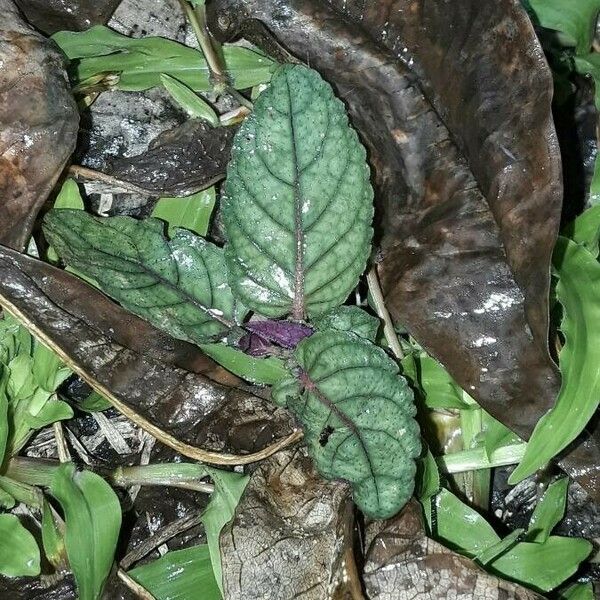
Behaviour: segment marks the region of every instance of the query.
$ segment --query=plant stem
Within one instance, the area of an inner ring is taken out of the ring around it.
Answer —
[[[509,465],[516,464],[523,458],[525,451],[526,443],[520,443],[497,448],[488,459],[485,449],[482,447],[437,457],[436,460],[441,471],[447,473],[458,473]]]
[[[195,10],[187,0],[179,0],[180,4],[190,23],[197,39],[210,71],[211,78],[216,91],[223,90],[228,87],[228,79],[225,67],[215,47],[206,27],[205,6],[198,6]]]
[[[0,476],[0,488],[13,497],[14,499],[27,505],[36,508],[41,509],[43,505],[43,495],[37,488],[22,482],[16,481],[8,477]]]
[[[165,464],[144,465],[127,467],[119,467],[110,474],[109,478],[112,483],[119,487],[128,487],[132,485],[161,486],[175,487],[209,493],[214,492],[214,486],[209,483],[202,482],[201,478],[206,476],[206,471],[203,465],[188,463],[169,463]]]
[[[138,583],[132,578],[122,569],[118,567],[117,575],[122,582],[134,593],[136,597],[142,600],[157,600],[148,590]]]
[[[384,334],[390,348],[398,360],[404,359],[404,353],[402,349],[391,318],[386,306],[384,298],[381,289],[375,265],[373,265],[367,275],[367,279],[368,287],[374,303],[377,314],[384,321]]]
[[[107,479],[117,487],[127,487],[136,485],[177,487],[211,494],[214,490],[214,486],[209,483],[202,482],[201,478],[206,476],[204,465],[189,463],[166,463],[164,464],[144,465],[128,467],[119,467],[112,471],[99,473]],[[44,459],[36,459],[21,457],[14,457],[8,463],[4,474],[12,480],[26,484],[45,487],[50,486],[54,474],[60,465],[59,461]]]
[[[58,421],[53,424],[53,429],[56,442],[59,459],[61,463],[69,462],[71,461],[71,457],[66,441],[61,423]]]

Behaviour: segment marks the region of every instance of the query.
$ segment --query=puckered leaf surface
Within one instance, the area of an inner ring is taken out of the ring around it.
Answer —
[[[186,230],[178,229],[170,241],[164,237],[164,223],[156,219],[137,220],[127,217],[98,218],[78,210],[54,210],[45,217],[45,231],[52,244],[67,264],[95,280],[104,292],[116,299],[126,308],[176,337],[197,343],[204,343],[222,334],[233,324],[236,305],[227,283],[225,263],[221,249]]]
[[[259,97],[254,111],[236,135],[225,187],[223,217],[229,242],[225,250],[233,292],[249,307],[267,316],[276,317],[291,313],[297,318],[318,315],[342,303],[356,284],[365,267],[371,236],[372,194],[365,151],[348,122],[344,107],[318,73],[300,65],[285,65],[277,71],[269,88]]]
[[[285,402],[303,424],[306,442],[320,472],[327,478],[340,478],[352,483],[355,503],[368,515],[377,518],[387,518],[398,512],[413,493],[416,459],[420,452],[420,440],[412,394],[405,380],[399,376],[397,366],[382,349],[351,333],[334,331],[317,333],[301,342],[294,354],[301,370],[296,381],[287,379],[273,387],[273,399],[278,402]]]

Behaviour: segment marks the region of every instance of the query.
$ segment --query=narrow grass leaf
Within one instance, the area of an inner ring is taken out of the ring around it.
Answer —
[[[209,103],[194,92],[191,88],[174,78],[166,74],[160,76],[161,83],[178,105],[192,118],[199,118],[208,121],[211,125],[215,126],[219,125],[219,117]]]
[[[551,484],[537,504],[529,523],[527,539],[530,542],[543,543],[547,540],[555,526],[560,522],[564,515],[566,507],[569,480],[565,477]]]
[[[10,514],[0,514],[0,574],[10,577],[29,576],[36,576],[40,574],[40,554],[38,546],[33,536],[20,522],[17,516]]]
[[[58,468],[53,478],[50,491],[60,504],[64,512],[66,530],[65,535],[65,544],[70,566],[72,570],[77,584],[80,600],[98,600],[101,596],[104,585],[112,566],[121,524],[121,508],[118,498],[110,486],[99,476],[88,471],[77,471],[73,463],[65,463]]]
[[[221,594],[212,567],[208,545],[200,545],[192,547],[169,552],[161,558],[131,570],[127,573],[154,596],[158,600],[188,600],[195,598],[202,600],[221,600]]]
[[[167,74],[198,92],[212,91],[213,86],[210,80],[210,71],[202,52],[174,41],[158,37],[130,38],[103,26],[96,26],[82,32],[61,31],[52,37],[72,62],[72,74],[76,84],[102,74],[119,73],[117,88],[126,91],[141,91],[161,85],[161,75]],[[273,61],[258,51],[240,46],[225,45],[223,51],[227,68],[236,89],[246,89],[269,81],[276,65]]]
[[[178,227],[190,230],[199,235],[204,236],[208,233],[209,224],[216,200],[215,188],[211,187],[190,196],[182,198],[161,198],[155,206],[152,213],[152,217],[158,218],[164,221],[168,224],[168,231],[169,237],[173,235]]]
[[[570,586],[566,589],[558,594],[559,600],[594,600],[595,597],[592,583],[577,583]]]
[[[203,344],[200,346],[203,351],[214,360],[236,375],[252,383],[266,385],[273,385],[290,374],[289,373],[283,361],[275,357],[263,358],[254,358],[240,351],[223,344],[216,344]]]
[[[511,549],[518,541],[524,532],[524,529],[516,529],[500,541],[479,553],[473,558],[482,565],[486,565]]]
[[[41,529],[43,546],[45,554],[48,560],[55,568],[59,568],[65,563],[66,555],[65,541],[56,521],[52,508],[48,502],[44,499],[42,513],[42,525]]]
[[[528,443],[524,457],[509,479],[509,483],[516,484],[542,467],[571,443],[583,430],[597,409],[600,398],[600,263],[584,247],[559,236],[554,256],[554,264],[559,276],[556,292],[559,301],[565,310],[561,327],[566,342],[559,356],[562,384],[555,406],[539,420]]]

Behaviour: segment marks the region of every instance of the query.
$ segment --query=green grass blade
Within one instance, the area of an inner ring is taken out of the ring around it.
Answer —
[[[0,573],[9,577],[26,576],[36,576],[40,574],[40,554],[38,546],[32,534],[23,526],[15,515],[9,514],[0,514]]]
[[[66,529],[65,534],[65,544],[69,563],[77,583],[80,600],[99,600],[106,580],[111,569],[121,525],[121,508],[118,498],[110,486],[99,476],[88,471],[77,471],[73,463],[65,463],[59,467],[54,475],[50,489],[51,494],[59,501],[64,512]]]
[[[131,570],[127,573],[154,596],[158,600],[190,600],[195,597],[201,600],[221,600],[221,595],[212,568],[208,545],[199,545],[193,547],[169,552],[159,559]]]
[[[527,541],[541,543],[545,542],[554,528],[564,516],[566,505],[569,480],[565,477],[551,484],[537,504],[529,523]]]
[[[185,228],[204,237],[207,234],[211,216],[214,208],[216,199],[215,188],[211,187],[190,196],[182,198],[161,198],[154,207],[152,214],[153,217],[158,218],[164,221],[168,224],[168,233],[171,237],[175,232],[175,228]]]
[[[172,77],[166,74],[161,74],[160,79],[164,87],[179,106],[192,118],[199,118],[207,121],[214,126],[219,126],[219,117],[206,100],[197,95],[191,88]]]
[[[597,409],[600,398],[600,263],[584,247],[559,236],[554,257],[554,263],[559,275],[559,280],[556,291],[558,299],[564,308],[562,328],[566,341],[560,355],[560,368],[562,376],[562,386],[555,405],[537,424],[528,443],[524,457],[509,479],[509,483],[516,484],[546,464],[572,442],[583,430]]]

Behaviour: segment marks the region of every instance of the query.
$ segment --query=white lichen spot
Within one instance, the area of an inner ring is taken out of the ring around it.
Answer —
[[[481,348],[481,347],[490,345],[495,343],[497,340],[496,338],[488,336],[483,336],[473,341],[475,342],[473,342],[474,347]]]
[[[505,310],[512,306],[520,303],[519,299],[515,298],[503,293],[493,292],[480,308],[478,308],[473,311],[476,314],[483,314],[487,312],[497,312]]]

